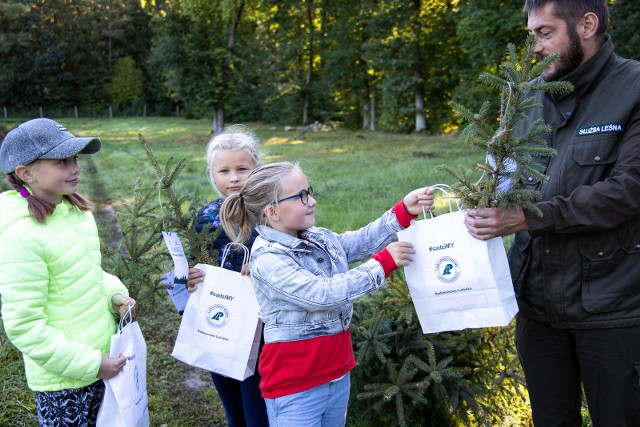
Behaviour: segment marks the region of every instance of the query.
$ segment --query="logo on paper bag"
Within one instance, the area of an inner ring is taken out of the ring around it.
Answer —
[[[436,263],[435,268],[435,273],[439,280],[446,283],[450,283],[455,282],[458,278],[460,274],[460,268],[457,261],[453,258],[449,256],[444,256],[439,259]]]
[[[217,304],[210,307],[207,311],[207,320],[210,325],[217,328],[222,327],[228,323],[229,319],[229,313],[226,307],[219,304]]]

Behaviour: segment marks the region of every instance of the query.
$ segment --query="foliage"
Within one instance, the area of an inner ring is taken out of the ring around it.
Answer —
[[[116,105],[123,106],[132,105],[140,102],[143,91],[143,73],[136,65],[132,57],[128,56],[117,60],[114,67],[111,81],[106,86],[106,91],[112,101]]]
[[[610,7],[610,18],[611,24],[609,32],[616,47],[617,53],[624,57],[640,60],[640,51],[637,46],[640,46],[640,34],[635,28],[640,20],[640,3],[635,0],[615,0]]]
[[[113,63],[116,59],[128,56],[138,59],[148,48],[148,44],[139,28],[147,25],[144,13],[140,10],[139,3],[133,0],[117,2],[110,0],[70,2],[55,0],[44,2],[26,1],[3,3],[0,7],[0,26],[2,33],[0,40],[0,59],[3,64],[0,81],[0,102],[14,112],[44,107],[48,111],[79,106],[87,113],[94,113],[106,106],[105,84],[110,76]]]
[[[7,106],[10,117],[38,115],[40,106],[46,116],[72,116],[76,110],[81,117],[105,116],[113,98],[114,72],[120,59],[131,57],[142,74],[145,114],[164,115],[179,114],[191,118],[210,118],[213,111],[224,110],[226,123],[254,121],[287,125],[318,121],[381,131],[412,132],[416,127],[416,112],[425,112],[427,132],[436,133],[456,128],[460,121],[447,106],[452,98],[475,111],[483,101],[496,95],[476,82],[479,71],[494,72],[503,46],[510,42],[520,45],[525,36],[522,0],[349,0],[318,0],[292,1],[260,0],[182,1],[92,0],[64,1],[10,0],[0,3],[0,106]],[[611,31],[618,50],[625,57],[638,58],[640,51],[633,25],[638,16],[637,1],[617,0],[611,4]],[[125,108],[115,109],[115,114],[141,115],[141,105],[131,105],[131,95]]]
[[[530,93],[534,91],[542,91],[556,94],[570,92],[574,87],[568,82],[546,82],[541,79],[536,79],[549,64],[557,59],[558,54],[548,56],[539,62],[534,61],[535,36],[529,35],[521,57],[514,44],[509,44],[507,50],[507,60],[500,67],[501,76],[484,72],[480,77],[484,83],[501,91],[501,100],[499,122],[493,120],[489,101],[485,102],[477,114],[455,102],[451,103],[453,109],[469,123],[462,132],[466,142],[487,155],[488,160],[486,164],[478,164],[474,167],[483,174],[480,180],[473,182],[469,171],[463,167],[457,172],[445,165],[440,168],[450,174],[457,182],[454,186],[454,192],[460,199],[462,205],[468,208],[477,207],[499,207],[503,209],[518,207],[540,212],[533,202],[539,197],[539,193],[513,185],[502,186],[503,183],[517,183],[529,176],[545,181],[544,166],[534,161],[534,157],[555,155],[555,150],[547,146],[542,136],[549,133],[551,129],[541,118],[531,124],[522,136],[517,135],[515,128],[518,122],[527,119],[526,112],[533,109],[542,107]]]
[[[459,78],[446,71],[451,64],[460,60],[460,51],[456,37],[455,23],[458,18],[457,10],[452,1],[404,1],[390,0],[380,2],[378,13],[372,14],[366,22],[366,37],[362,43],[362,58],[373,77],[369,83],[375,90],[380,129],[393,132],[408,132],[414,129],[416,112],[415,101],[416,93],[422,93],[426,104],[425,111],[430,132],[439,132],[451,119],[441,115],[446,112],[446,103],[452,90],[459,82]],[[369,2],[365,2],[364,8],[370,8]]]
[[[194,222],[196,217],[195,209],[203,204],[192,196],[178,195],[174,188],[174,183],[187,162],[184,158],[174,166],[174,158],[170,156],[164,168],[161,167],[144,137],[139,134],[139,141],[153,166],[157,180],[150,185],[143,185],[141,178],[137,179],[133,190],[134,194],[132,201],[120,196],[120,207],[116,212],[116,217],[121,228],[122,240],[116,248],[105,247],[105,268],[123,280],[133,298],[155,304],[155,296],[164,295],[165,288],[159,279],[160,274],[165,273],[167,248],[162,244],[162,231],[176,232],[183,238],[186,245],[186,253],[204,263],[215,265],[215,258],[211,258],[207,251],[206,233],[200,234],[195,232]],[[166,207],[162,202],[162,194],[169,198]],[[183,213],[184,206],[190,207]]]
[[[459,76],[460,82],[453,90],[451,96],[447,99],[453,99],[473,110],[478,110],[485,100],[497,100],[496,94],[489,86],[478,84],[478,73],[483,72],[495,73],[505,47],[509,42],[519,46],[524,43],[527,33],[525,29],[525,16],[522,10],[523,0],[466,0],[459,3],[458,20],[455,32],[460,48],[460,58],[450,65],[449,75]],[[496,103],[492,109],[493,113],[498,114]]]

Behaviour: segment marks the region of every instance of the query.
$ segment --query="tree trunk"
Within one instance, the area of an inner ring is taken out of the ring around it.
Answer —
[[[371,89],[368,81],[365,81],[364,86],[362,100],[363,105],[362,118],[363,118],[362,127],[363,130],[369,130],[370,126],[371,96]]]
[[[370,108],[370,125],[369,129],[372,131],[376,131],[375,118],[376,113],[375,108],[375,96],[376,92],[375,87],[371,87],[370,91],[371,95]]]
[[[237,31],[245,3],[244,0],[241,0],[237,6],[232,17],[232,21],[229,27],[229,31],[227,41],[227,54],[224,63],[224,73],[230,73],[231,67],[231,53],[234,47],[236,41]],[[214,105],[212,130],[214,134],[220,133],[224,128],[224,105]]]
[[[415,45],[413,66],[414,72],[414,95],[415,117],[415,130],[418,132],[426,130],[427,126],[425,111],[424,88],[424,80],[422,74],[421,54],[420,43],[420,34],[421,28],[419,20],[421,5],[421,0],[413,0],[414,10],[415,16],[414,14],[413,28]]]
[[[363,118],[362,129],[367,130],[369,129],[370,123],[370,104],[371,106],[370,100],[368,94],[363,97]]]
[[[212,129],[215,135],[221,132],[224,128],[224,107],[222,106],[216,106],[215,108],[214,106],[213,123],[213,127]]]
[[[306,0],[307,8],[307,24],[309,32],[307,55],[307,69],[305,83],[303,113],[302,121],[304,126],[309,123],[311,104],[311,87],[313,68],[313,55],[314,51],[313,46],[314,41],[313,32],[313,0]]]
[[[240,20],[244,6],[244,0],[241,0],[235,10],[230,27],[228,37],[228,49],[230,50],[234,47],[238,28]]]
[[[418,132],[426,130],[427,126],[425,111],[424,95],[423,90],[422,84],[418,84],[422,81],[417,79],[418,81],[415,86],[414,92],[415,108],[416,112],[415,117],[415,128],[416,132]]]

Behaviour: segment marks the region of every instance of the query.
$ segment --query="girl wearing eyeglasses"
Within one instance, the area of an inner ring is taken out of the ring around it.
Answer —
[[[411,192],[378,219],[358,230],[340,234],[314,226],[316,201],[305,175],[298,166],[290,163],[275,163],[256,168],[247,179],[241,193],[227,197],[221,208],[222,226],[230,238],[238,243],[246,240],[255,224],[258,235],[253,245],[249,264],[252,280],[261,311],[265,343],[259,364],[259,371],[262,377],[260,388],[265,399],[270,426],[339,426],[345,424],[350,385],[350,370],[356,366],[349,329],[352,312],[352,303],[357,299],[379,288],[395,268],[409,265],[413,258],[414,249],[410,243],[396,241],[398,231],[410,225],[410,221],[425,209],[433,210],[434,190],[426,186]],[[372,258],[351,270],[349,263]]]

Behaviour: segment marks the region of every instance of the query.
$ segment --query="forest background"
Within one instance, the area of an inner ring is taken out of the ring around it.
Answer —
[[[526,33],[521,1],[327,0],[273,1],[267,0],[99,1],[1,1],[0,5],[0,133],[31,117],[44,116],[58,119],[79,135],[99,135],[105,144],[100,156],[88,156],[83,168],[89,185],[82,190],[108,210],[97,212],[105,245],[105,265],[111,271],[134,266],[120,275],[141,303],[139,318],[149,346],[150,405],[153,425],[224,425],[223,411],[206,375],[169,357],[180,319],[158,281],[159,272],[166,271],[166,250],[158,240],[157,227],[163,223],[155,199],[168,201],[165,178],[171,176],[188,212],[213,196],[204,178],[202,150],[211,132],[227,123],[247,123],[256,128],[271,156],[265,161],[305,159],[303,166],[318,191],[320,225],[341,231],[364,225],[392,203],[399,189],[443,181],[434,171],[437,164],[459,162],[469,166],[482,159],[482,154],[469,151],[454,131],[460,123],[448,103],[453,99],[475,110],[484,100],[497,97],[476,79],[481,72],[495,72],[509,42],[522,46]],[[500,426],[531,426],[527,398],[509,327],[429,335],[421,334],[402,274],[396,274],[385,289],[358,303],[351,329],[359,367],[354,371],[349,425]],[[33,395],[26,387],[19,355],[0,330],[0,425],[35,425]],[[611,32],[618,53],[631,58],[640,58],[640,35],[634,30],[640,19],[640,2],[620,0],[611,3]],[[188,158],[179,173],[162,178],[135,139],[140,132],[150,139],[163,171],[170,156]],[[109,248],[114,206],[129,252],[141,257],[125,261]],[[285,131],[285,124],[295,128],[295,133]]]
[[[211,118],[213,128],[221,128],[225,122],[258,122],[306,126],[313,123],[339,123],[347,127],[396,132],[427,131],[436,134],[454,128],[458,121],[447,104],[452,98],[474,110],[489,94],[476,78],[481,71],[494,72],[508,42],[521,46],[526,36],[522,0],[74,0],[3,0],[0,4],[0,107],[5,117],[86,117],[179,115],[189,118]],[[611,34],[618,53],[629,58],[640,58],[640,35],[636,30],[640,17],[640,4],[634,0],[611,0]]]

